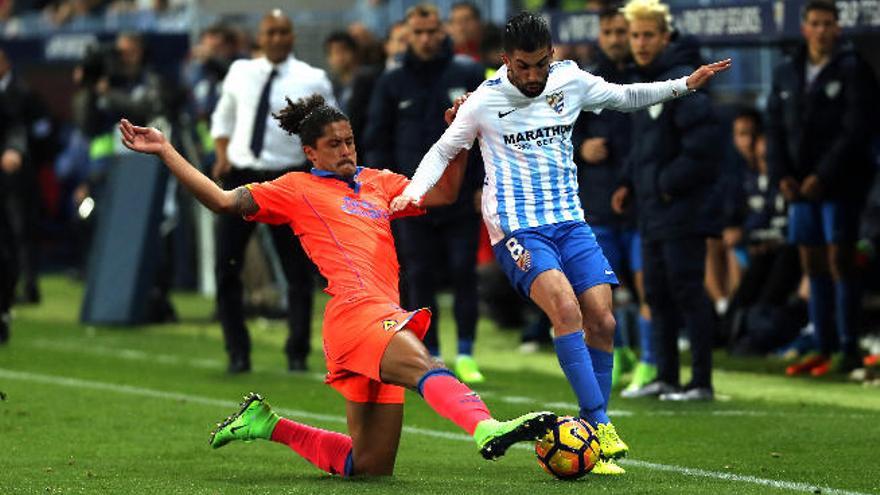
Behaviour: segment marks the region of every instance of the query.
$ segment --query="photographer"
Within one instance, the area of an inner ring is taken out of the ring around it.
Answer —
[[[90,50],[74,73],[74,78],[80,89],[74,97],[74,120],[88,149],[88,158],[79,164],[80,170],[68,172],[77,182],[73,192],[73,200],[81,221],[78,227],[80,238],[84,241],[83,252],[87,252],[94,228],[96,215],[100,216],[111,159],[119,153],[114,136],[114,124],[124,115],[132,115],[146,122],[155,122],[159,117],[171,122],[171,117],[180,114],[175,110],[179,105],[178,92],[169,91],[159,74],[146,66],[144,41],[140,35],[131,33],[119,33],[113,45],[99,45]],[[176,317],[167,297],[173,271],[165,263],[169,262],[171,233],[178,221],[178,211],[173,183],[169,183],[163,208],[162,243],[157,281],[148,298],[148,320],[158,322],[173,321]]]

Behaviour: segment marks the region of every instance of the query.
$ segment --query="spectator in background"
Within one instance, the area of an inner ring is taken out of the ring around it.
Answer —
[[[421,4],[407,10],[406,21],[410,32],[408,48],[401,67],[385,72],[377,81],[370,105],[366,136],[367,163],[376,167],[386,167],[398,173],[411,177],[423,156],[445,130],[444,111],[457,97],[475,89],[483,80],[483,69],[478,64],[457,58],[453,54],[451,41],[443,31],[437,7],[430,4]],[[434,210],[425,216],[397,221],[395,234],[404,274],[404,298],[408,307],[431,307],[435,315],[424,341],[432,355],[439,356],[438,330],[439,314],[436,298],[439,282],[435,277],[446,259],[454,293],[454,312],[458,336],[458,356],[454,370],[463,381],[473,383],[485,380],[472,356],[478,314],[477,303],[476,255],[480,218],[475,209],[474,196],[482,178],[482,163],[471,158],[464,184],[457,201],[452,205]]]
[[[612,196],[614,210],[623,214],[631,197],[635,197],[642,248],[645,293],[652,318],[658,379],[641,388],[633,397],[658,396],[663,400],[713,400],[712,374],[713,314],[704,284],[707,235],[712,231],[704,210],[717,177],[717,143],[720,137],[709,97],[704,91],[698,91],[689,97],[661,103],[632,114],[631,133],[639,139],[632,140],[624,183]],[[673,79],[692,73],[693,54],[670,42],[671,19],[668,6],[655,0],[630,0],[623,9],[629,28],[630,47],[637,67],[637,81],[653,81]],[[678,331],[682,321],[689,334],[692,358],[692,379],[680,390]]]
[[[399,21],[390,27],[384,44],[385,64],[385,69],[390,70],[399,67],[402,63],[403,56],[406,52],[409,42],[409,29],[406,21]]]
[[[232,62],[239,56],[237,35],[234,30],[218,23],[208,28],[201,34],[198,44],[193,47],[190,58],[183,69],[183,79],[190,91],[191,109],[195,119],[196,132],[199,138],[201,152],[213,161],[214,146],[210,134],[210,119],[220,97],[222,82]]]
[[[277,9],[264,16],[259,26],[258,38],[263,57],[239,60],[232,64],[223,83],[222,94],[212,116],[211,134],[214,139],[216,154],[212,175],[228,190],[255,182],[270,181],[292,171],[308,170],[309,166],[298,138],[289,136],[271,121],[271,115],[285,107],[286,98],[296,99],[318,93],[335,106],[331,84],[324,72],[296,59],[292,54],[295,37],[291,20]],[[250,356],[251,344],[243,313],[243,290],[241,274],[245,248],[254,228],[253,224],[235,216],[221,216],[217,228],[217,308],[229,357],[228,372],[233,373],[249,372],[251,368]],[[288,284],[288,322],[290,334],[285,347],[289,371],[306,371],[306,358],[310,350],[310,336],[313,301],[312,265],[290,228],[272,227],[270,232]]]
[[[467,56],[478,62],[482,61],[481,45],[482,35],[481,13],[477,6],[467,0],[454,3],[451,7],[448,22],[448,31],[453,43],[453,53]]]
[[[740,159],[741,180],[734,196],[736,203],[732,221],[724,230],[723,240],[728,249],[744,250],[740,258],[745,261],[742,281],[731,299],[730,316],[724,321],[732,326],[730,334],[731,348],[736,353],[766,353],[787,343],[796,337],[802,325],[798,322],[799,304],[789,305],[800,284],[801,275],[796,248],[785,243],[787,224],[787,205],[776,184],[769,179],[766,158],[766,140],[764,136],[761,116],[755,109],[748,108],[738,111],[733,122],[733,142]]]
[[[870,69],[850,44],[841,41],[837,7],[831,1],[809,0],[802,10],[801,31],[805,42],[795,53],[776,68],[768,104],[768,160],[772,177],[783,195],[790,203],[788,240],[798,246],[802,266],[810,284],[809,315],[818,339],[819,352],[786,369],[789,375],[810,374],[820,376],[833,370],[843,372],[856,368],[861,362],[858,340],[858,316],[860,308],[860,295],[854,264],[859,217],[872,173],[869,144],[877,88]],[[835,340],[833,316],[836,308],[837,336]]]
[[[578,165],[579,194],[586,218],[612,268],[620,276],[630,271],[633,288],[640,304],[639,327],[642,355],[627,391],[639,390],[656,378],[656,364],[654,358],[649,308],[644,304],[641,253],[641,242],[636,229],[634,211],[619,216],[611,207],[611,196],[619,183],[630,146],[630,116],[619,112],[603,112],[599,114],[582,112],[573,130],[572,144],[577,151],[574,162]],[[627,21],[616,4],[599,12],[598,54],[596,64],[587,70],[609,82],[625,84],[632,78],[627,66],[632,63],[629,46]],[[632,368],[635,358],[625,336],[627,332],[619,327],[615,332],[614,359],[612,382],[616,387],[622,373]],[[626,319],[616,318],[619,326]]]
[[[82,252],[87,252],[94,217],[92,211],[100,212],[109,163],[116,151],[112,128],[122,115],[137,115],[141,121],[149,122],[165,114],[166,88],[160,76],[145,64],[143,40],[140,35],[133,33],[120,33],[112,44],[92,45],[81,62],[74,70],[73,77],[78,88],[73,100],[73,114],[77,131],[71,135],[66,158],[59,158],[59,175],[74,183],[72,196],[80,218],[85,221],[79,224],[79,235],[84,246]],[[151,307],[170,309],[166,295],[160,291],[150,296],[156,298]],[[158,321],[166,316],[155,316]],[[165,312],[168,317],[172,317],[171,312]]]
[[[48,3],[43,10],[45,16],[55,25],[61,25],[80,17],[97,14],[103,11],[110,2],[107,0],[57,0]]]
[[[11,191],[9,185],[12,176],[20,171],[26,159],[27,143],[27,127],[23,105],[24,101],[17,85],[12,76],[10,63],[4,51],[0,50],[0,205],[5,205],[8,195]],[[14,297],[17,273],[17,264],[15,258],[15,239],[9,222],[7,209],[0,206],[0,345],[8,342],[11,318],[9,313]]]
[[[384,59],[384,53],[382,43],[377,39],[373,32],[369,30],[365,24],[361,22],[353,22],[347,28],[347,32],[357,43],[359,51],[359,59],[362,65],[371,66],[382,66]]]
[[[363,137],[365,133],[369,103],[376,80],[380,73],[380,69],[373,65],[362,65],[360,59],[360,51],[354,38],[346,32],[339,31],[330,34],[325,40],[324,47],[328,65],[330,69],[334,92],[339,107],[349,118],[354,134],[357,149],[364,149]],[[358,157],[358,166],[364,166],[365,153]]]
[[[14,72],[12,65],[4,52],[0,49],[0,104],[3,120],[7,122],[2,145],[2,180],[0,186],[3,190],[3,199],[0,206],[5,212],[4,219],[10,237],[4,237],[4,241],[9,241],[8,249],[14,249],[18,275],[23,279],[23,289],[17,297],[20,301],[37,304],[40,300],[38,282],[38,230],[41,210],[40,191],[37,175],[37,163],[33,158],[45,156],[51,149],[42,150],[34,149],[34,145],[50,131],[51,125],[46,116],[44,106]],[[47,148],[51,148],[48,142],[41,141]]]
[[[16,13],[16,4],[15,0],[0,0],[0,22],[5,22],[11,19]]]
[[[351,99],[355,77],[360,64],[357,43],[351,35],[345,32],[337,31],[329,34],[324,41],[324,51],[329,69],[334,95],[341,111],[348,114],[350,109],[349,103]]]

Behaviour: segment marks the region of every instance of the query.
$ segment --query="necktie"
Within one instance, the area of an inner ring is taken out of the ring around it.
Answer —
[[[259,158],[263,148],[267,119],[269,111],[269,101],[273,80],[278,74],[277,69],[273,68],[263,88],[257,108],[251,138],[250,147],[255,158]]]

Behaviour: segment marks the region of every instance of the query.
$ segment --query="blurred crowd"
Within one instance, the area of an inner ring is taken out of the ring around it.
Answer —
[[[654,318],[675,320],[676,315],[653,315],[648,300],[679,307],[685,320],[669,324],[688,328],[690,339],[674,339],[673,346],[688,348],[697,334],[735,354],[772,354],[789,361],[788,374],[823,374],[871,369],[878,355],[876,288],[859,276],[878,272],[873,248],[880,240],[880,189],[874,176],[878,122],[844,108],[837,94],[876,109],[876,77],[825,15],[822,24],[804,31],[804,41],[777,70],[767,104],[719,105],[706,117],[716,134],[699,134],[697,116],[689,113],[688,136],[672,136],[656,123],[663,107],[629,115],[584,114],[571,135],[585,212],[598,237],[618,245],[607,256],[623,280],[615,296],[619,338],[615,373],[631,372],[633,396],[658,379],[656,353],[669,352],[643,338]],[[152,68],[142,34],[121,32],[112,43],[94,46],[72,72],[71,121],[61,121],[19,75],[0,50],[2,177],[4,279],[21,281],[7,290],[4,316],[13,300],[38,304],[41,236],[66,239],[76,245],[61,262],[83,271],[112,160],[120,151],[113,127],[121,117],[169,130],[191,160],[206,171],[219,160],[211,121],[223,94],[224,80],[234,61],[265,58],[265,34],[233,23],[218,23],[199,33],[177,75]],[[427,4],[417,7],[383,33],[373,33],[360,21],[324,37],[325,76],[338,107],[350,117],[361,166],[389,168],[411,176],[421,157],[444,130],[443,111],[457,96],[473,90],[502,64],[502,29],[484,20],[476,5],[459,1],[446,14]],[[422,218],[395,222],[395,235],[401,257],[403,307],[436,307],[438,290],[452,289],[458,341],[457,373],[477,382],[484,379],[472,358],[478,313],[523,332],[523,352],[534,352],[550,341],[549,321],[517,297],[496,265],[478,211],[483,164],[472,152],[469,175],[458,203]],[[556,60],[572,59],[584,68],[615,83],[673,78],[672,67],[701,65],[699,41],[672,31],[668,45],[656,47],[637,35],[613,2],[531,2],[525,8],[586,8],[601,13],[598,44],[554,47]],[[36,11],[58,25],[80,15],[138,10],[168,11],[185,6],[186,0],[0,0],[0,21]],[[645,185],[660,179],[629,161],[679,153],[687,147],[712,167],[697,167],[664,184]],[[163,210],[162,234],[165,244],[193,225],[179,220],[193,205],[170,186]],[[669,265],[698,253],[703,277],[696,286],[643,278],[643,265],[661,266],[672,279],[691,269]],[[700,246],[671,245],[651,227],[670,231],[705,213],[706,221],[698,226]],[[176,318],[166,293],[175,282],[158,277],[151,295],[152,320],[167,321]],[[169,255],[162,271],[166,276],[200,255],[194,249],[175,260]],[[709,297],[715,313],[690,321],[700,311],[687,304],[696,297]],[[272,248],[265,242],[244,262],[272,267],[259,252]],[[439,356],[436,323],[425,344]],[[841,127],[847,128],[848,141],[823,139]],[[257,292],[259,283],[244,275],[248,294]],[[856,77],[854,89],[839,85]]]
[[[0,4],[0,22],[6,22],[22,16],[32,16],[39,15],[52,24],[58,26],[71,22],[79,18],[100,15],[110,15],[129,12],[143,12],[162,13],[179,9],[194,3],[192,0],[3,0]]]

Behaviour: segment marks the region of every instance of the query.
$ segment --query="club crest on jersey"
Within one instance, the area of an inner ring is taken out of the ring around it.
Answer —
[[[546,96],[546,100],[548,104],[554,111],[558,113],[562,113],[564,106],[564,95],[562,91],[558,91],[553,93]]]
[[[392,319],[382,320],[383,329],[387,331],[395,328],[398,326],[398,322]]]

